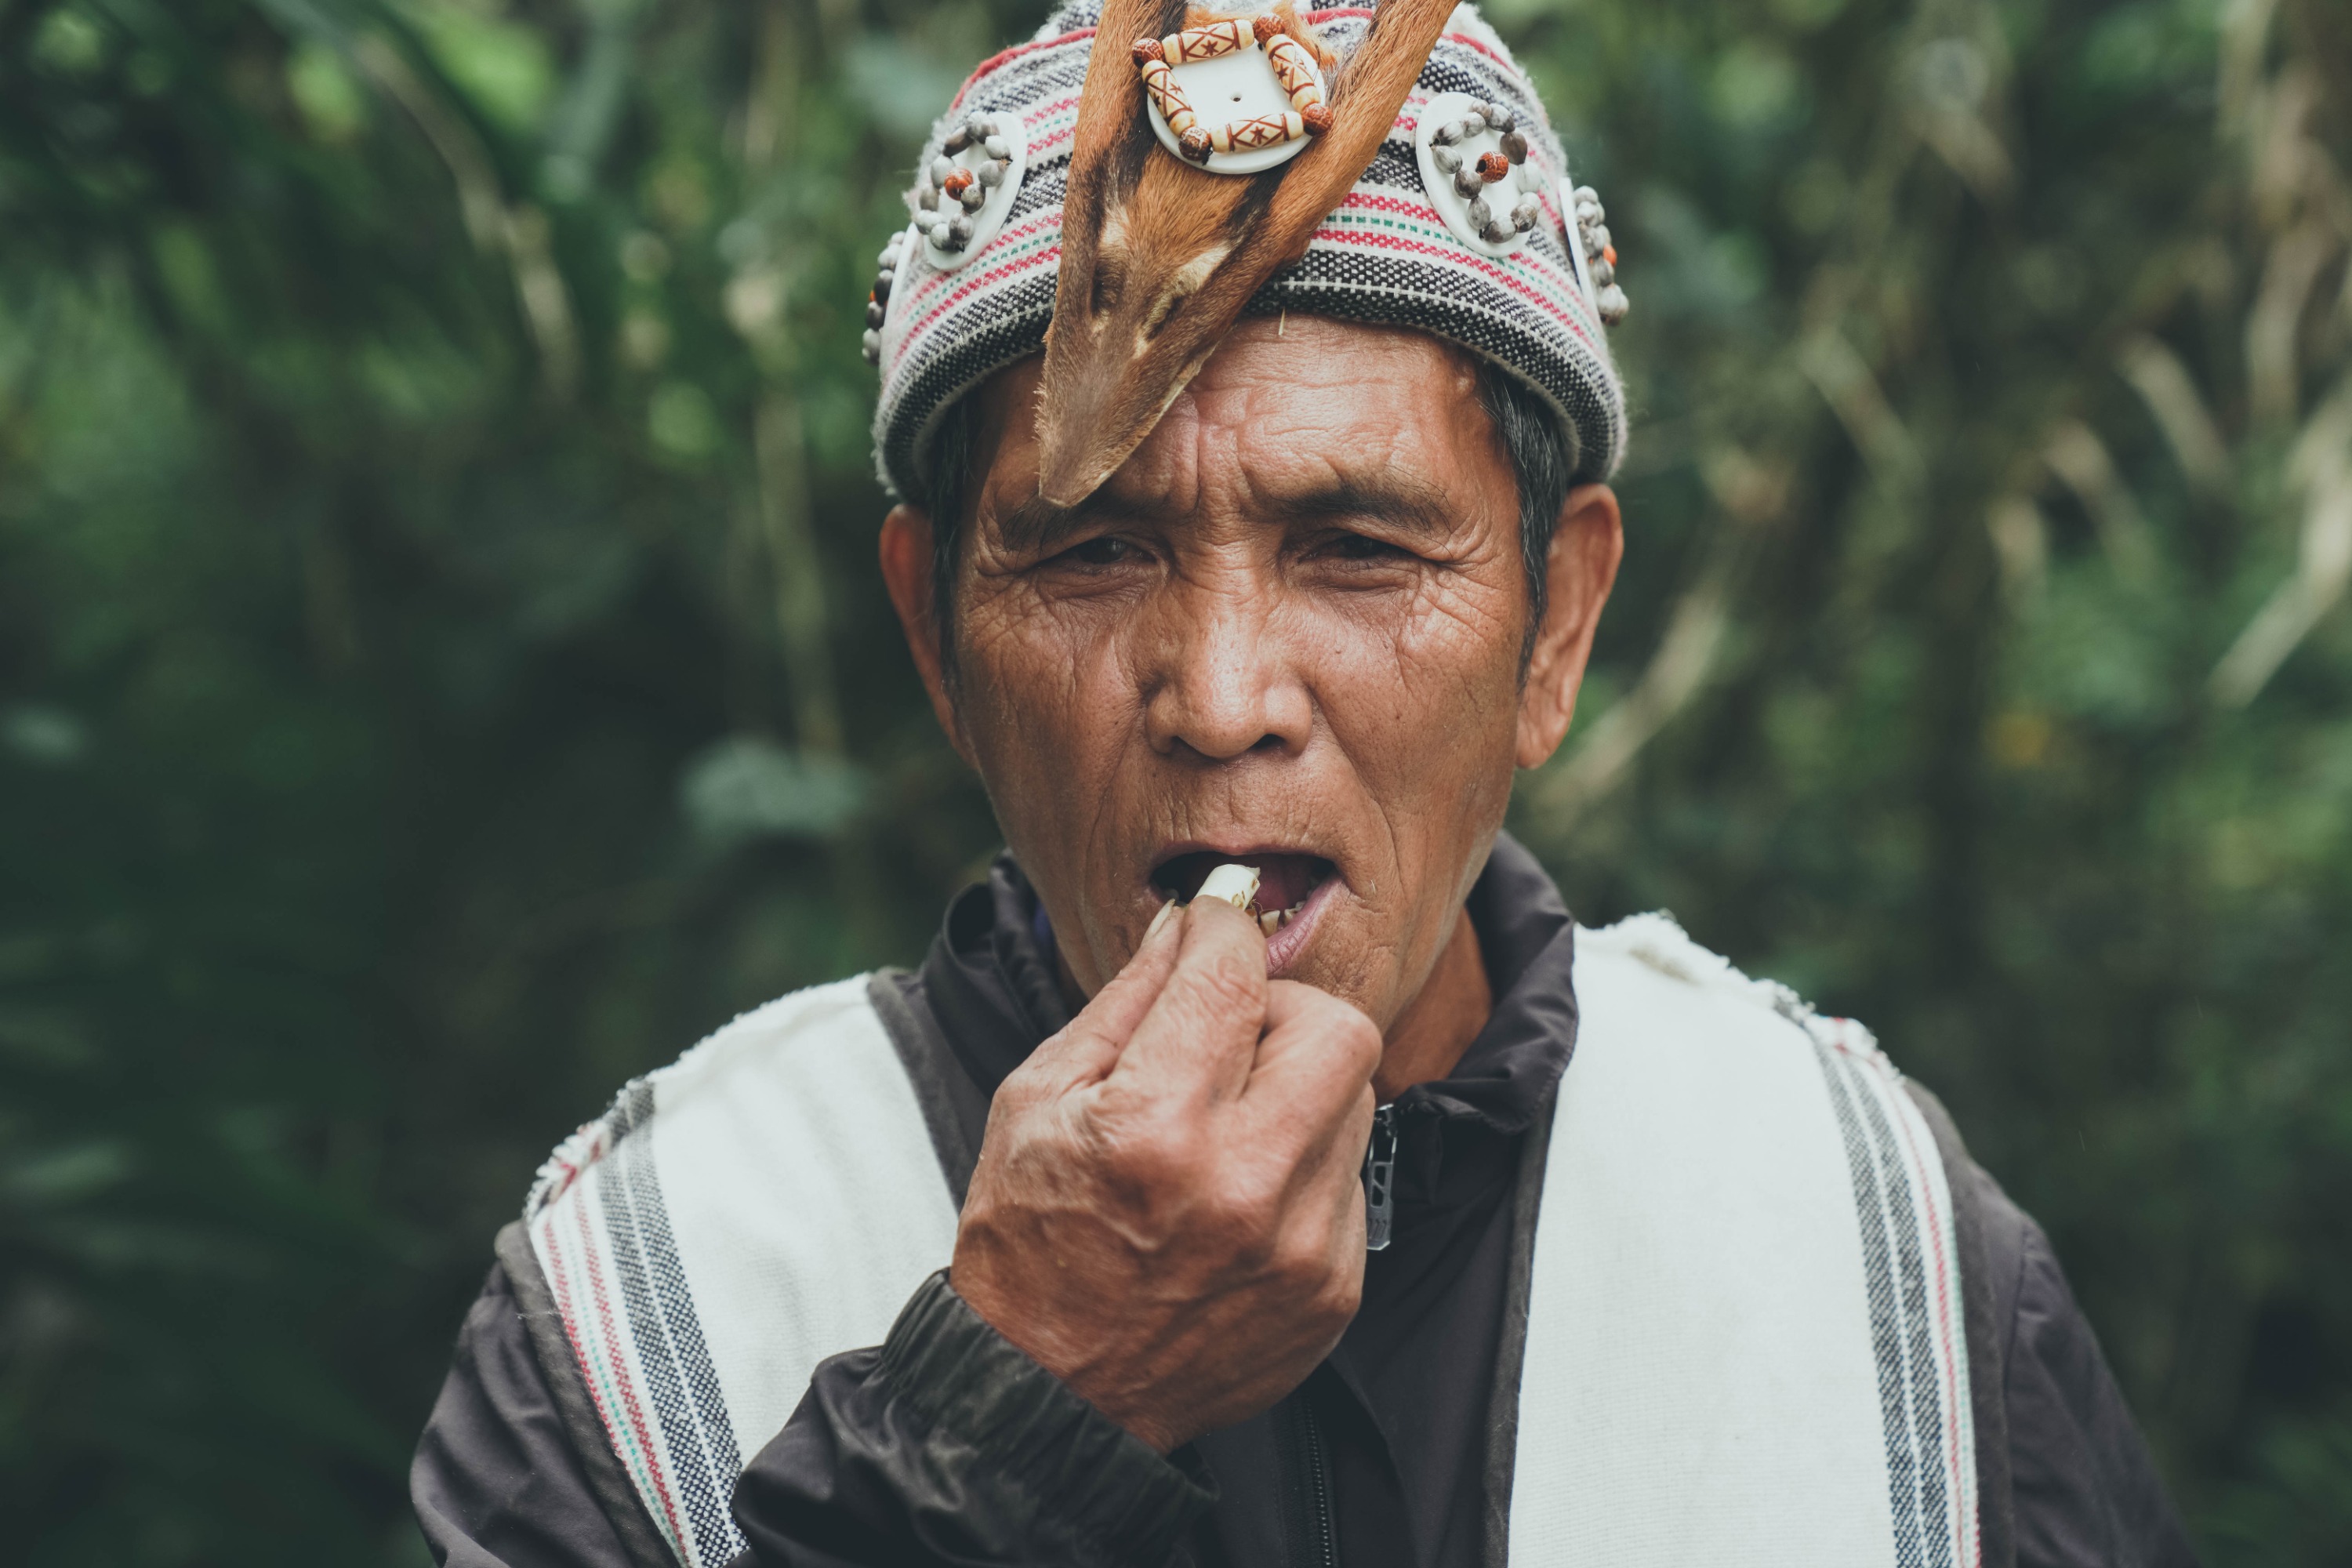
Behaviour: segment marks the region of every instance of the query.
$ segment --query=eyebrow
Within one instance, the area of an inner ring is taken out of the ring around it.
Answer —
[[[1341,479],[1292,494],[1270,497],[1266,511],[1283,525],[1354,518],[1375,519],[1415,535],[1449,535],[1459,523],[1458,511],[1441,487],[1407,473],[1390,473],[1373,480]],[[1128,509],[1099,503],[1099,495],[1067,508],[1035,496],[1015,505],[996,519],[996,530],[1004,545],[1019,552],[1048,552],[1104,510]]]
[[[1459,522],[1459,510],[1441,487],[1406,472],[1391,472],[1375,479],[1342,479],[1294,495],[1275,497],[1272,510],[1290,521],[1307,521],[1362,518],[1378,520],[1416,535],[1451,534]]]
[[[1092,498],[1074,507],[1064,507],[1037,495],[1012,507],[996,520],[997,531],[1004,546],[1022,553],[1047,551],[1076,531],[1087,518]]]

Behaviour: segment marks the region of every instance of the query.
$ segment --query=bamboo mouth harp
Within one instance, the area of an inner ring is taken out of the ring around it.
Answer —
[[[1220,900],[1244,912],[1249,912],[1260,887],[1260,874],[1256,868],[1228,862],[1215,867],[1204,880],[1195,898]]]

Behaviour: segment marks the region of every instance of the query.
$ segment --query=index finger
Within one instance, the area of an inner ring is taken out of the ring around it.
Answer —
[[[1063,1030],[1039,1046],[1019,1069],[1076,1082],[1097,1079],[1109,1072],[1162,987],[1176,960],[1181,908],[1171,901],[1159,912],[1129,963],[1107,983]]]
[[[1265,1019],[1267,986],[1265,940],[1254,919],[1219,900],[1197,899],[1181,913],[1181,940],[1166,983],[1133,1034],[1114,1072],[1157,1095],[1194,1101],[1233,1099],[1246,1086]]]

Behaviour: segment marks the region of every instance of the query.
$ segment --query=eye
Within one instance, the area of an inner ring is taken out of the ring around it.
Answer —
[[[1361,534],[1349,532],[1336,535],[1326,547],[1329,554],[1347,561],[1372,561],[1396,558],[1403,553],[1396,546]]]
[[[1104,566],[1119,563],[1131,559],[1136,553],[1135,547],[1127,541],[1111,535],[1104,535],[1085,542],[1064,552],[1063,559],[1080,564]]]

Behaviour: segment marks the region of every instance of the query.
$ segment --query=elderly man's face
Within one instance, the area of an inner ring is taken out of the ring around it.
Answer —
[[[944,725],[982,777],[1009,845],[1041,895],[1073,978],[1089,996],[1123,966],[1168,896],[1191,894],[1214,862],[1235,858],[1262,868],[1261,909],[1293,911],[1268,943],[1271,970],[1353,1001],[1386,1029],[1423,985],[1502,822],[1515,766],[1539,763],[1560,741],[1619,547],[1615,501],[1601,486],[1572,494],[1553,553],[1550,609],[1521,681],[1530,609],[1513,473],[1464,353],[1418,333],[1297,318],[1245,323],[1228,339],[1121,470],[1076,514],[1041,518],[1035,510],[1034,360],[1003,372],[982,390],[978,500],[955,577],[953,679],[942,678],[928,621],[929,521],[902,507],[885,530],[883,563]]]

